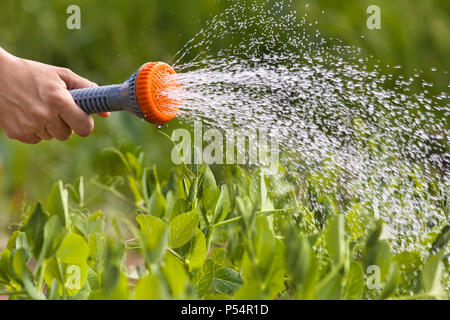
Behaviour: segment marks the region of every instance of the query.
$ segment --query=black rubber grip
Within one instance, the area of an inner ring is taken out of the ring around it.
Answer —
[[[77,105],[88,114],[93,114],[105,112],[117,111],[118,104],[114,103],[118,96],[119,96],[118,92],[120,89],[120,85],[111,85],[109,86],[104,86],[92,88],[79,89],[71,90],[70,92],[74,99]]]

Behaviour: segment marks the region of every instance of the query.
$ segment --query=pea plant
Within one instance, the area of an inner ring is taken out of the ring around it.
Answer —
[[[280,175],[265,177],[258,169],[230,166],[215,174],[207,165],[182,165],[173,169],[168,179],[160,179],[156,168],[146,166],[141,153],[109,149],[125,168],[119,177],[79,179],[73,184],[56,183],[45,202],[24,206],[22,221],[0,256],[0,294],[13,299],[445,299],[449,297],[449,251],[450,225],[439,225],[411,251],[395,252],[389,239],[382,238],[383,222],[373,217],[359,217],[356,205],[345,211],[335,203],[332,195],[322,195],[311,186],[307,195],[302,195],[280,165]],[[133,204],[129,212],[125,212],[126,219],[117,219],[104,212],[89,210],[86,188],[87,184]],[[129,256],[139,257],[132,263]],[[445,203],[442,210],[449,210]]]

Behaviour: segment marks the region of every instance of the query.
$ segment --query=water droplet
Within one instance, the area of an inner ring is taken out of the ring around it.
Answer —
[[[436,116],[438,110],[449,115],[449,107],[442,98],[433,96],[426,90],[434,84],[422,81],[423,71],[415,70],[412,77],[383,73],[382,62],[371,56],[364,56],[360,48],[347,46],[338,39],[326,39],[317,31],[310,35],[305,29],[311,22],[305,13],[299,19],[285,7],[280,11],[278,6],[270,10],[255,3],[249,14],[245,4],[239,3],[229,8],[206,25],[201,32],[178,53],[179,80],[183,89],[168,94],[184,102],[179,120],[189,123],[201,120],[204,128],[214,128],[224,132],[237,129],[244,135],[266,129],[278,143],[282,162],[297,180],[299,192],[305,193],[305,181],[312,178],[324,194],[334,194],[345,210],[350,210],[345,204],[355,198],[361,205],[361,216],[373,215],[387,222],[385,233],[394,243],[394,248],[408,248],[416,239],[428,234],[431,225],[440,224],[444,216],[439,209],[439,196],[432,197],[427,191],[429,187],[447,190],[450,183],[448,164],[450,156],[440,141],[449,136],[448,117]],[[227,37],[236,41],[217,52],[212,49],[216,40]],[[413,89],[418,80],[424,85],[422,90]],[[187,57],[196,57],[191,62]]]

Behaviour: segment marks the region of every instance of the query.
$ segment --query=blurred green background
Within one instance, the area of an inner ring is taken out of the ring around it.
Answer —
[[[76,72],[100,84],[120,83],[146,61],[169,61],[202,27],[209,18],[223,10],[234,1],[192,0],[151,0],[145,1],[101,0],[2,0],[0,7],[0,45],[14,55],[70,68]],[[371,55],[381,60],[382,65],[402,65],[396,72],[411,76],[416,70],[423,70],[423,80],[434,83],[436,92],[448,91],[450,55],[450,1],[434,0],[370,0],[348,0],[344,1],[328,0],[292,0],[299,16],[307,13],[310,21],[318,21],[317,27],[324,36],[342,40],[344,44],[354,45],[361,48],[364,54]],[[125,113],[114,114],[108,119],[96,118],[96,130],[89,138],[74,137],[67,142],[43,142],[35,146],[24,145],[7,139],[4,133],[0,131],[0,230],[6,231],[8,223],[15,221],[24,198],[35,200],[42,199],[49,191],[55,180],[73,181],[79,175],[90,177],[103,166],[108,166],[107,160],[99,156],[102,149],[122,145],[141,146],[150,161],[158,166],[163,175],[170,169],[170,141],[158,132],[156,128]],[[81,7],[81,30],[70,30],[66,29],[67,7],[73,3]],[[371,4],[380,5],[382,18],[380,30],[370,30],[366,27],[367,7]],[[169,133],[180,124],[174,121],[161,130]]]

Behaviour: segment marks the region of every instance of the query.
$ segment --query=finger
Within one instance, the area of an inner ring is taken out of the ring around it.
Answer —
[[[48,131],[51,135],[53,137],[61,141],[64,141],[68,139],[72,136],[73,132],[71,128],[69,126],[61,117],[58,116],[50,122],[47,127]]]
[[[48,141],[52,139],[53,137],[51,133],[47,130],[47,126],[44,126],[43,128],[39,130],[36,134],[41,140],[46,140]]]
[[[63,68],[56,68],[56,71],[58,75],[66,84],[68,90],[84,88],[95,87],[98,85],[93,82],[89,81],[89,80],[78,75],[73,72],[69,69]]]
[[[33,136],[25,137],[20,137],[20,138],[16,140],[18,140],[23,143],[28,144],[36,144],[40,142],[42,140],[36,135],[31,135]]]
[[[74,101],[71,95],[66,89],[61,92],[62,96],[61,102],[62,104],[59,108],[59,115],[63,121],[79,135],[79,136],[84,137],[88,136],[94,129],[94,122],[93,118],[81,109]]]
[[[103,113],[99,113],[96,115],[103,117],[109,117],[110,116],[110,112],[101,112]]]

